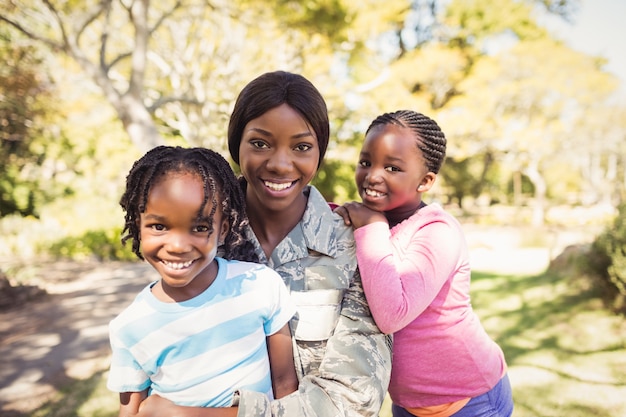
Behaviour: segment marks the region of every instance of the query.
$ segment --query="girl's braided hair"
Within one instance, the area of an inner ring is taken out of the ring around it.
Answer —
[[[445,159],[446,149],[446,139],[444,133],[435,121],[428,117],[420,113],[410,110],[400,110],[383,114],[374,119],[368,128],[366,134],[375,127],[389,124],[393,124],[411,129],[415,134],[417,141],[417,147],[422,153],[426,161],[426,165],[429,171],[437,174],[441,167]]]
[[[244,228],[248,223],[244,194],[229,164],[220,154],[205,148],[189,148],[166,146],[158,146],[149,151],[134,163],[126,179],[126,189],[120,200],[120,204],[126,214],[122,240],[123,245],[127,240],[132,239],[132,250],[140,259],[144,259],[140,249],[140,215],[145,211],[150,190],[158,182],[169,173],[187,173],[196,174],[201,178],[204,185],[204,195],[203,202],[198,212],[198,219],[206,220],[210,226],[209,235],[213,233],[213,220],[218,204],[221,204],[224,218],[228,221],[229,229],[224,242],[220,249],[220,255],[227,259],[234,259],[246,261],[258,262],[258,257],[251,242],[245,239]],[[211,210],[207,219],[203,214],[210,198]]]

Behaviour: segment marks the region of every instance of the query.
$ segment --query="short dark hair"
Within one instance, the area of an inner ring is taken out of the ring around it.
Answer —
[[[216,208],[221,204],[223,215],[229,224],[229,230],[221,248],[224,258],[258,262],[258,257],[252,244],[245,237],[244,228],[248,223],[244,194],[228,162],[218,153],[205,148],[188,148],[168,146],[159,146],[152,149],[134,163],[126,178],[126,188],[119,202],[125,213],[125,224],[122,233],[122,243],[132,239],[132,250],[139,258],[144,259],[140,249],[140,223],[141,213],[145,212],[149,194],[152,187],[166,175],[172,173],[185,173],[196,174],[201,178],[204,185],[204,195],[203,202],[198,212],[198,217],[203,217],[204,208],[211,199],[212,209],[207,220],[211,228]],[[212,229],[208,232],[213,233]]]
[[[229,121],[228,132],[228,146],[232,159],[239,165],[239,151],[244,128],[248,122],[261,116],[268,111],[283,104],[287,104],[299,113],[313,129],[316,135],[320,151],[318,166],[319,167],[324,157],[329,141],[329,124],[327,106],[321,94],[311,82],[301,75],[283,71],[267,72],[248,83],[239,94]]]

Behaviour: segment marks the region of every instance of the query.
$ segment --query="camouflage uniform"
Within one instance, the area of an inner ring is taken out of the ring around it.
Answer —
[[[319,191],[312,187],[308,187],[309,199],[302,220],[276,248],[268,260],[252,230],[248,229],[248,237],[256,246],[262,262],[270,266],[282,276],[298,307],[298,317],[292,320],[291,326],[294,342],[294,358],[299,380],[299,391],[271,403],[264,394],[248,391],[240,392],[238,416],[321,417],[348,416],[352,417],[378,416],[389,382],[391,366],[391,339],[380,332],[373,320],[367,305],[356,264],[355,245],[351,228],[344,225],[342,219],[333,213]]]

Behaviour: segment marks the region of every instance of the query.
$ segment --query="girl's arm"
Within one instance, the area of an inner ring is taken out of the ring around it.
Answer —
[[[298,388],[298,382],[293,359],[293,348],[289,324],[287,323],[277,332],[267,337],[268,351],[271,370],[272,385],[275,398],[281,398],[297,390]]]
[[[459,229],[452,220],[436,213],[426,216],[420,226],[412,225],[415,229],[405,234],[402,240],[393,245],[389,228],[382,223],[372,223],[358,229],[354,233],[357,249],[357,257],[369,306],[376,321],[381,330],[386,333],[393,333],[403,328],[426,310],[441,291],[444,285],[448,285],[454,274],[460,280],[469,273],[469,266],[464,263],[466,256],[463,237]],[[464,296],[457,293],[458,298]]]
[[[168,400],[157,395],[151,395],[143,401],[136,417],[237,417],[237,407],[227,407],[216,408],[202,407],[193,407],[179,406]]]
[[[123,392],[119,394],[120,400],[120,407],[118,417],[133,417],[138,415],[139,408],[141,403],[147,396],[148,390],[146,390],[139,392]]]
[[[348,202],[343,205],[334,208],[334,212],[342,217],[345,225],[351,226],[355,229],[376,222],[382,222],[388,225],[388,222],[385,216],[382,212],[375,211],[365,206],[361,203],[355,202]]]

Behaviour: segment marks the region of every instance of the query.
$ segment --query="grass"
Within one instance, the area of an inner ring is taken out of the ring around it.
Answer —
[[[626,325],[623,316],[617,316],[603,308],[599,294],[584,278],[562,277],[549,273],[532,276],[503,275],[474,272],[472,288],[473,306],[489,334],[499,343],[506,355],[515,403],[514,417],[581,417],[585,416],[626,417]],[[75,382],[61,393],[58,399],[37,410],[31,417],[112,417],[117,415],[117,396],[107,391],[105,387],[106,372],[101,372],[85,381]],[[388,398],[379,417],[391,417]]]
[[[626,417],[626,324],[622,316],[617,316],[603,308],[599,292],[584,278],[561,277],[551,273],[529,276],[502,275],[474,272],[472,287],[473,306],[487,331],[502,348],[507,360],[515,405],[514,417],[581,417],[585,416]],[[388,398],[379,417],[392,417]]]
[[[473,277],[473,304],[486,329],[501,346],[506,355],[516,408],[515,417],[560,416],[589,416],[622,417],[626,415],[626,347],[626,324],[622,316],[615,315],[603,308],[599,292],[583,277],[566,277],[548,273],[540,275],[524,277],[477,274]]]
[[[31,414],[30,417],[117,417],[119,404],[117,394],[110,392],[106,387],[106,371],[99,371],[88,379],[73,382],[60,391],[55,398]]]

